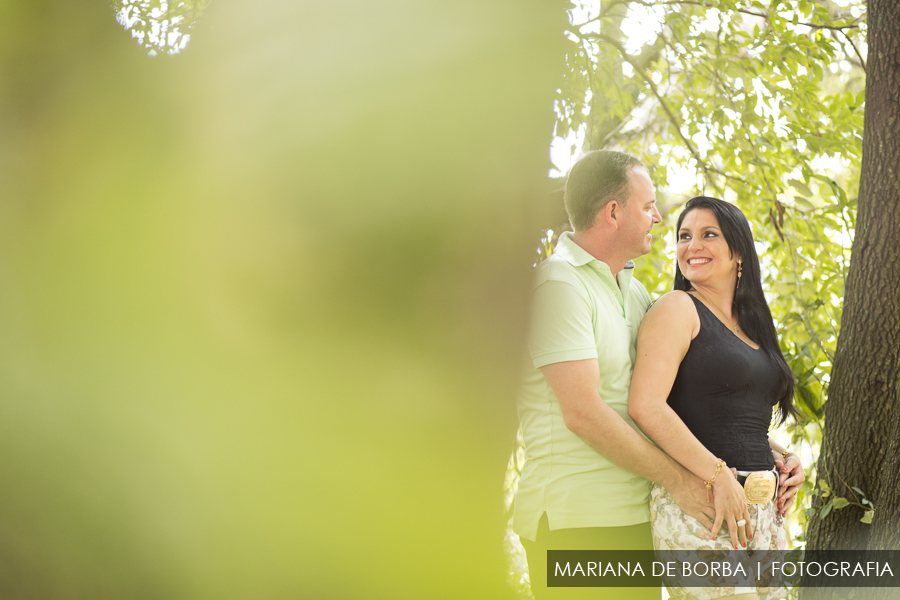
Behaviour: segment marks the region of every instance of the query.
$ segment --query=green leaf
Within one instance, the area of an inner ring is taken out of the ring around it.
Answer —
[[[874,510],[868,510],[860,520],[862,523],[871,524],[874,516]]]
[[[849,505],[849,501],[847,499],[840,497],[835,497],[832,501],[836,510],[841,509]]]
[[[833,507],[833,503],[829,501],[821,510],[819,513],[819,517],[820,519],[824,519],[831,511]]]
[[[852,486],[851,489],[857,493],[862,496],[866,496],[865,495],[858,487]]]
[[[725,68],[725,72],[730,78],[734,79],[745,76],[745,72],[743,67],[737,62],[733,60],[727,62]]]
[[[810,188],[804,183],[795,179],[788,181],[799,193],[806,197],[811,197],[813,194]]]
[[[808,200],[804,198],[796,195],[793,199],[798,209],[804,212],[808,212],[814,210],[816,207]]]
[[[817,418],[821,418],[822,414],[821,406],[815,394],[810,390],[808,386],[802,385],[798,385],[796,389],[797,394],[805,407],[811,414]],[[827,496],[827,492],[823,495]]]
[[[822,480],[818,482],[821,489],[823,493],[823,497],[827,497],[831,492],[831,490],[829,485],[826,480]]]

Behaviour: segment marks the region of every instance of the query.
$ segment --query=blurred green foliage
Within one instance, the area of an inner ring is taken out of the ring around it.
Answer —
[[[526,306],[531,232],[540,227],[554,91],[562,81],[564,8],[560,3],[484,0],[428,5],[411,1],[311,3],[284,0],[241,0],[209,4],[0,2],[0,444],[0,596],[7,598],[390,598],[501,598],[511,594],[503,576],[502,525],[498,492],[514,430],[513,394]],[[192,40],[178,56],[146,32],[137,45],[115,22],[128,5],[132,32],[174,23]]]

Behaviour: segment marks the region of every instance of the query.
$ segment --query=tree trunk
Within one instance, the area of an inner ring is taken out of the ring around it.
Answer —
[[[868,5],[868,55],[865,114],[858,217],[845,293],[843,316],[826,408],[823,450],[818,463],[819,480],[826,480],[836,496],[860,503],[862,497],[850,488],[858,487],[876,509],[871,525],[860,522],[865,512],[855,505],[832,511],[823,519],[812,517],[808,531],[807,549],[900,549],[900,385],[900,14],[893,0],[869,0]],[[800,598],[812,597],[814,590],[806,589]]]

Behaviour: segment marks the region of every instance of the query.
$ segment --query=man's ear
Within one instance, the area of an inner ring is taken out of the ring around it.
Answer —
[[[622,207],[614,199],[606,204],[601,211],[601,216],[606,220],[607,224],[611,225],[614,229],[618,229],[622,215]]]

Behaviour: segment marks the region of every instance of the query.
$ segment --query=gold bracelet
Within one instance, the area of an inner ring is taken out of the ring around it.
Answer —
[[[707,493],[707,503],[711,502],[710,501],[709,494],[712,487],[718,475],[724,467],[728,467],[724,460],[718,459],[714,474],[710,480],[704,482],[706,487]]]

